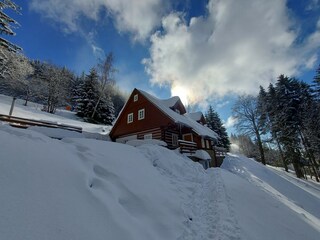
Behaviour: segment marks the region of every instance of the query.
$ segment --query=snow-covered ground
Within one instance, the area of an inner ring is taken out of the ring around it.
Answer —
[[[308,181],[300,180],[277,169],[264,166],[250,159],[235,155],[228,155],[221,168],[204,170],[200,164],[196,163],[174,151],[169,150],[162,146],[150,144],[133,144],[134,146],[83,138],[83,135],[73,135],[60,141],[46,136],[60,134],[37,128],[23,129],[16,129],[0,122],[0,239],[21,240],[37,239],[60,240],[137,239],[202,240],[217,239],[221,240],[238,239],[247,240],[320,239],[320,185]],[[41,112],[37,106],[25,107],[19,101],[13,114],[17,116],[47,120],[86,127],[86,123],[77,122],[75,115],[70,117],[68,112],[63,112],[64,117]],[[0,95],[0,113],[7,114],[9,98]],[[100,131],[98,126],[88,124],[88,128]]]
[[[83,127],[82,128],[84,132],[105,134],[109,133],[111,126],[100,125],[88,123],[81,121],[81,118],[77,117],[74,112],[69,111],[61,109],[57,109],[56,114],[51,114],[41,111],[43,105],[31,102],[28,102],[28,106],[24,106],[25,101],[21,99],[16,99],[12,116],[19,117],[35,120],[40,120],[49,121],[54,123],[65,124],[79,127]],[[0,94],[0,114],[4,114],[8,115],[9,113],[12,101],[12,97]]]

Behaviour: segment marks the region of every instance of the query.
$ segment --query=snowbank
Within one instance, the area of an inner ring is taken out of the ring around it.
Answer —
[[[267,167],[246,158],[233,155],[227,157],[221,169],[204,170],[201,165],[178,153],[157,145],[145,144],[135,147],[123,144],[80,138],[65,138],[60,141],[31,130],[16,129],[0,123],[0,227],[1,239],[20,240],[39,239],[58,240],[140,239],[196,240],[211,239],[218,239],[222,240],[237,239],[255,240],[284,239],[299,240],[303,239],[314,240],[319,239],[320,229],[319,219],[320,189],[293,183],[293,179],[286,179]]]
[[[126,142],[126,144],[132,146],[136,147],[139,146],[146,144],[156,145],[165,147],[168,145],[163,141],[162,141],[154,139],[146,139],[140,140],[136,139],[134,140],[130,140]]]
[[[42,106],[43,105],[31,102],[28,102],[28,106],[24,106],[25,101],[21,99],[16,99],[15,104],[13,112],[13,116],[37,120],[47,121],[55,123],[62,124],[70,125],[78,127],[82,127],[83,131],[87,133],[88,137],[95,133],[100,133],[102,138],[110,132],[112,126],[109,126],[94,124],[83,122],[83,120],[77,116],[75,112],[66,111],[66,110],[57,109],[56,113],[52,114],[41,111]],[[12,97],[0,94],[0,114],[9,114],[10,109],[12,100]],[[92,136],[92,138],[99,138],[96,136]]]

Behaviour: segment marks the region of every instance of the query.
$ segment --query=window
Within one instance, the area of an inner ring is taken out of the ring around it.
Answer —
[[[150,134],[146,134],[144,135],[144,139],[152,139],[152,133]]]
[[[192,133],[186,133],[188,134],[183,134],[183,140],[193,142],[193,137]]]
[[[134,97],[134,102],[138,101],[138,94],[135,94]]]
[[[172,134],[172,146],[174,147],[178,146],[178,135],[176,134]]]
[[[210,147],[209,142],[210,141],[206,140],[206,148],[209,149]]]
[[[140,109],[138,112],[138,120],[141,120],[145,118],[145,109]]]
[[[129,113],[127,117],[127,123],[132,123],[133,121],[133,113]]]
[[[202,148],[205,148],[205,142],[203,138],[201,138],[201,142]]]

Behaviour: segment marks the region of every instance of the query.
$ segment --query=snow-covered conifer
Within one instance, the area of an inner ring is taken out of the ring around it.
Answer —
[[[230,143],[228,135],[225,127],[224,127],[222,122],[218,114],[213,108],[212,106],[209,106],[209,108],[206,114],[205,115],[207,126],[212,130],[217,133],[219,137],[217,146],[222,147],[223,147],[229,150],[230,146]]]

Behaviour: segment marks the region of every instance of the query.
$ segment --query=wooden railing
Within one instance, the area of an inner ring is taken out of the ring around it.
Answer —
[[[30,126],[38,126],[43,127],[56,128],[73,131],[79,132],[81,133],[83,128],[65,124],[60,124],[47,121],[34,120],[6,115],[0,114],[0,121],[4,121],[9,123],[11,126],[16,127],[23,128],[27,128]]]
[[[196,152],[197,148],[197,144],[194,142],[186,141],[182,140],[178,140],[178,143],[180,148],[180,152],[183,153],[187,153],[194,154]]]
[[[215,151],[215,155],[218,157],[222,157],[226,156],[227,152],[227,149],[226,149],[222,147],[218,147],[214,146],[213,149]]]

